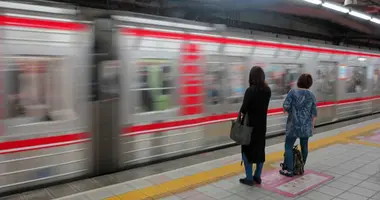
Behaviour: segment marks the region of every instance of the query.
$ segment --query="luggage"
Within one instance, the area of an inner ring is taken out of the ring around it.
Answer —
[[[230,138],[240,145],[249,145],[251,140],[251,136],[253,128],[248,126],[248,115],[247,113],[244,117],[244,122],[242,123],[241,117],[241,113],[239,113],[237,120],[232,122],[232,124],[230,132]]]
[[[295,145],[292,150],[293,152],[293,174],[296,175],[303,175],[304,173],[304,163],[302,155],[299,149],[298,150],[298,145]],[[281,163],[280,165],[282,168],[282,170],[287,170],[287,165],[286,167],[285,163]]]

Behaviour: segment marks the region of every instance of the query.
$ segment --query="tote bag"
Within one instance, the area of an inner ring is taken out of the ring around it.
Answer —
[[[241,114],[240,111],[237,120],[232,122],[232,124],[230,134],[230,138],[237,143],[241,145],[249,145],[251,140],[251,136],[253,128],[248,126],[248,114],[245,115],[244,119],[244,123],[241,122]]]

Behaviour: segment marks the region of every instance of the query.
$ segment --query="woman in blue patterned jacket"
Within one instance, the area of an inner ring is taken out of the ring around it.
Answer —
[[[286,169],[281,170],[280,174],[291,177],[293,174],[293,153],[292,149],[298,137],[300,140],[301,150],[304,163],[305,163],[307,158],[308,152],[308,143],[309,137],[311,137],[313,133],[313,129],[315,124],[315,120],[317,116],[316,99],[313,93],[311,91],[307,90],[312,86],[313,82],[312,78],[310,74],[302,74],[299,78],[297,84],[298,88],[290,90],[283,104],[284,111],[288,113],[288,117],[286,126],[285,153],[285,158],[284,162]]]

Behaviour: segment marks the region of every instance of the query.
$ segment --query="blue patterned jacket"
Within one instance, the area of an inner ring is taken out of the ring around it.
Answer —
[[[313,93],[308,90],[302,89],[293,89],[289,91],[289,92],[283,104],[284,111],[288,113],[288,117],[286,127],[286,136],[291,137],[299,137],[297,138],[311,137],[313,133],[313,118],[317,116],[316,99]]]

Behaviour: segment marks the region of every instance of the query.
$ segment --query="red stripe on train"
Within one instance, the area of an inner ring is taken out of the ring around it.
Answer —
[[[91,140],[87,140],[85,141],[72,141],[65,144],[60,143],[54,144],[52,144],[48,146],[43,147],[37,146],[31,146],[26,149],[18,149],[20,148],[14,149],[10,149],[6,151],[2,151],[1,150],[0,155],[16,153],[32,151],[46,149],[59,147],[64,146],[72,145],[77,144],[81,144],[89,141]],[[0,144],[1,146],[1,142]]]
[[[358,98],[350,99],[342,100],[338,101],[338,104],[348,104],[357,102],[361,102],[368,101],[380,98],[380,96],[371,96],[373,97],[368,97]]]
[[[122,135],[127,136],[134,136],[144,134],[148,134],[165,131],[174,130],[199,126],[216,123],[223,121],[227,121],[237,117],[237,113],[231,113],[227,114],[218,115],[203,117],[195,119],[175,121],[169,122],[163,122],[145,125],[139,125],[123,128]],[[358,103],[379,98],[380,96],[373,96],[375,97],[358,98],[346,100],[342,100],[337,102],[330,101],[322,102],[317,102],[317,107],[320,108],[326,107],[343,104]],[[268,116],[283,114],[283,109],[281,108],[268,109]]]
[[[317,102],[317,107],[320,108],[331,106],[335,105],[335,102],[331,101],[328,101],[324,102]]]
[[[78,143],[83,143],[85,139],[89,139],[89,134],[84,132],[80,133],[75,133],[66,135],[52,136],[37,138],[28,139],[22,140],[8,141],[4,142],[0,142],[0,154],[5,154],[18,152],[35,150],[40,149],[56,147],[61,146],[70,145]]]
[[[72,22],[58,21],[42,19],[25,18],[9,16],[0,16],[0,26],[7,26],[22,27],[35,28],[52,29],[61,30],[80,31],[84,30],[88,27],[87,26],[83,24]]]
[[[83,132],[81,133],[76,133],[65,135],[44,137],[40,138],[36,138],[21,140],[12,141],[0,142],[0,154],[6,154],[43,149],[76,144],[87,142],[90,137],[88,133]],[[133,136],[143,134],[149,134],[164,131],[180,129],[190,127],[200,126],[204,124],[210,124],[228,120],[233,119],[237,117],[237,113],[230,113],[226,114],[210,116],[193,119],[168,122],[157,123],[145,125],[131,126],[132,127],[123,128],[123,136]],[[357,103],[370,100],[376,99],[380,99],[380,96],[375,96],[373,97],[359,98],[347,100],[343,100],[336,103],[331,101],[329,102],[318,102],[317,107],[324,107],[342,104],[353,103]],[[268,110],[268,115],[275,115],[284,113],[282,108],[276,108]]]
[[[134,35],[140,37],[150,37],[166,39],[183,40],[191,40],[205,42],[209,42],[225,44],[230,44],[246,46],[252,46],[270,48],[276,48],[292,50],[301,51],[306,51],[313,52],[334,54],[347,55],[365,56],[372,57],[380,57],[380,55],[378,54],[365,53],[350,51],[332,49],[312,47],[298,45],[284,44],[277,43],[271,42],[266,42],[250,40],[244,40],[228,38],[202,35],[198,35],[189,33],[166,32],[164,31],[150,30],[138,28],[122,28],[121,31],[123,34],[130,35]]]
[[[158,132],[188,128],[199,126],[221,122],[235,119],[239,113],[229,113],[225,114],[209,116],[193,119],[176,121],[168,122],[163,122],[151,124],[134,126],[123,128],[122,135],[127,136],[133,136],[145,134],[149,134]],[[278,115],[284,113],[283,108],[268,109],[268,115]]]

